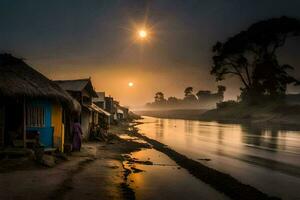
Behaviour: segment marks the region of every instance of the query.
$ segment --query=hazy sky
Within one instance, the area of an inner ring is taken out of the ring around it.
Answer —
[[[25,58],[28,63],[51,79],[70,79],[91,77],[96,91],[104,91],[119,100],[123,104],[132,106],[141,105],[152,100],[155,92],[160,91],[164,92],[166,96],[183,96],[183,91],[186,86],[193,86],[195,90],[204,89],[216,90],[216,84],[209,72],[211,65],[211,47],[218,40],[222,41],[244,29],[253,23],[260,20],[285,15],[300,18],[300,0],[152,0],[47,0],[0,0],[0,51],[10,52],[17,56]],[[296,69],[296,76],[300,79],[300,59],[299,55],[300,39],[289,41],[280,54],[280,61],[294,65]],[[235,98],[239,91],[240,83],[236,80],[231,79],[224,83],[227,87],[226,98]],[[147,42],[135,41],[137,28],[141,27],[146,20],[146,27],[152,30]],[[128,87],[128,82],[133,82],[135,87]]]

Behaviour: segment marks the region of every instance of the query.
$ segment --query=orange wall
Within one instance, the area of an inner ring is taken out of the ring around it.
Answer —
[[[54,142],[54,147],[58,147],[61,152],[63,152],[64,140],[64,125],[62,122],[63,110],[61,105],[59,104],[53,104],[52,107],[52,113],[51,122],[54,129],[54,131],[53,138],[54,136],[53,144]]]

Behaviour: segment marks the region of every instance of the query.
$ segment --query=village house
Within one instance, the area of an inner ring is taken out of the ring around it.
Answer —
[[[110,96],[106,97],[105,98],[105,110],[111,114],[110,118],[110,122],[112,123],[116,123],[117,121],[117,108],[115,104],[114,98]]]
[[[91,135],[91,132],[94,130],[95,126],[99,125],[100,122],[99,117],[100,114],[109,115],[110,114],[106,112],[95,104],[93,102],[93,98],[98,98],[98,96],[95,90],[94,89],[90,78],[85,78],[87,79],[67,80],[59,80],[55,81],[59,86],[68,92],[74,98],[79,102],[82,108],[80,117],[78,119],[81,124],[81,126],[83,133],[83,138],[85,139],[89,139]]]
[[[93,104],[94,104],[99,108],[98,117],[99,125],[101,126],[105,126],[110,124],[110,118],[111,114],[105,110],[105,92],[97,92],[98,97],[97,98],[93,98]],[[102,122],[104,123],[99,123]]]
[[[111,114],[107,111],[106,110],[107,105],[106,107],[105,94],[105,92],[97,92],[98,97],[97,98],[93,98],[93,103],[97,105],[100,109],[101,107],[101,113],[99,113],[99,115],[102,119],[103,120],[109,125],[110,123]]]
[[[129,117],[129,109],[128,108],[123,106],[119,106],[119,109],[123,111],[123,120],[127,120]]]
[[[0,84],[0,97],[1,101],[0,108],[0,147],[31,147],[39,142],[45,149],[55,149],[64,150],[65,135],[70,135],[70,129],[72,117],[79,114],[81,108],[78,102],[56,84],[29,66],[24,61],[9,54],[0,54],[0,71],[1,75]]]
[[[117,111],[116,120],[118,120],[119,121],[124,119],[124,113],[120,106],[117,105]]]
[[[203,108],[212,108],[216,107],[216,104],[222,102],[224,99],[224,93],[227,87],[219,85],[218,87],[218,91],[215,93],[210,92],[212,91],[206,90],[202,90],[198,91],[196,95],[197,97],[198,102],[200,103]]]
[[[97,92],[97,96],[98,96],[97,98],[93,98],[93,102],[99,107],[103,109],[105,109],[105,92]]]

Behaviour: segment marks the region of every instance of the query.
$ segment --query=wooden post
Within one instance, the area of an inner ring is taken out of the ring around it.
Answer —
[[[4,138],[5,122],[5,107],[4,105],[0,105],[0,147],[4,147]]]
[[[23,106],[23,138],[24,142],[23,140],[24,144],[24,148],[26,148],[26,104],[25,99],[24,97]]]

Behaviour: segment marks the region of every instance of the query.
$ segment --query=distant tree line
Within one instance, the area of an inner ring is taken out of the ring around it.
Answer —
[[[243,85],[241,88],[240,100],[252,104],[256,104],[262,101],[281,99],[285,96],[286,91],[289,84],[299,85],[300,81],[287,72],[295,69],[288,64],[280,64],[277,58],[278,49],[283,46],[288,38],[295,37],[300,35],[300,22],[298,19],[286,17],[279,17],[258,22],[252,25],[247,29],[235,35],[224,42],[217,42],[213,47],[213,65],[210,73],[215,76],[217,81],[221,81],[225,79],[229,76],[234,76],[239,78]]]
[[[206,90],[200,90],[195,94],[194,95],[193,88],[192,86],[188,87],[183,91],[184,93],[184,98],[182,99],[173,96],[166,98],[163,92],[157,92],[154,97],[154,102],[148,103],[145,105],[149,108],[158,109],[176,109],[197,109],[212,108],[216,106],[216,103],[222,102],[224,98],[224,93],[226,89],[226,87],[221,85],[218,86],[218,91],[215,93],[210,92],[212,91]]]

